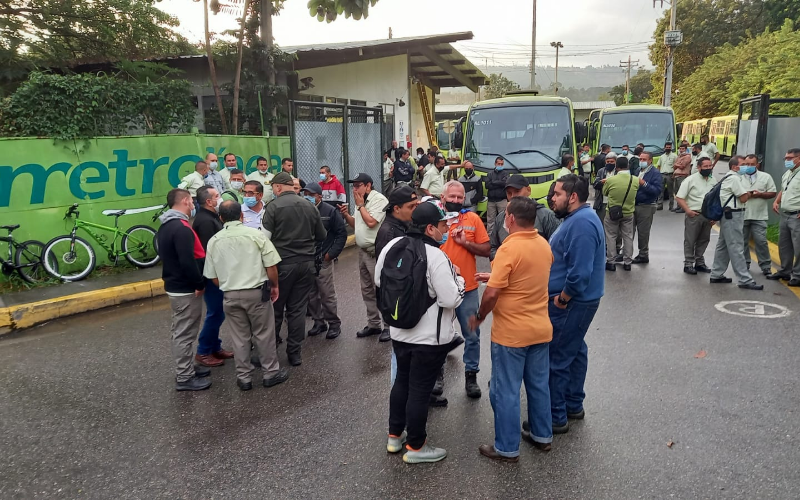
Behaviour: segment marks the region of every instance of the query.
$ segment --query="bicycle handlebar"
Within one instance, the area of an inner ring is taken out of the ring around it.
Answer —
[[[77,202],[71,206],[65,214],[64,219],[70,218],[74,213],[77,216],[79,216],[79,212],[77,210],[78,206]]]

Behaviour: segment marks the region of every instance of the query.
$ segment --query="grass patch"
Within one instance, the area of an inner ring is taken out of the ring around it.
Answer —
[[[777,244],[779,239],[779,224],[769,224],[766,233],[768,241]]]
[[[8,293],[21,292],[26,290],[56,286],[62,283],[61,281],[51,278],[46,281],[40,283],[32,284],[22,280],[16,272],[8,276],[0,275],[0,295]],[[122,274],[139,269],[126,261],[114,266],[110,265],[98,266],[92,272],[87,279],[91,280],[93,278]]]

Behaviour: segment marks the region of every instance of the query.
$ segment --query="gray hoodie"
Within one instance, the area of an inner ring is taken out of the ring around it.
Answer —
[[[175,209],[169,209],[160,216],[159,217],[160,223],[164,224],[168,221],[175,219],[182,219],[188,221],[189,217],[182,212]]]

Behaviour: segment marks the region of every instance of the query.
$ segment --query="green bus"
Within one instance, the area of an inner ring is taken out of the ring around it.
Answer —
[[[676,135],[676,123],[673,110],[664,106],[647,104],[632,104],[600,110],[599,118],[592,124],[590,135],[592,140],[593,150],[595,155],[601,144],[608,144],[615,153],[620,154],[623,146],[628,145],[632,152],[638,142],[644,144],[645,150],[653,155],[654,164],[663,152],[665,143],[672,142],[675,147]]]
[[[709,140],[715,144],[721,156],[731,157],[736,154],[736,139],[738,127],[738,115],[729,115],[710,118]]]
[[[565,153],[576,155],[576,140],[573,106],[568,98],[539,96],[535,91],[517,91],[500,98],[477,102],[470,106],[463,129],[457,128],[456,146],[462,148],[461,160],[470,160],[475,166],[475,171],[481,176],[493,171],[496,157],[502,157],[505,161],[505,169],[511,174],[519,173],[527,177],[531,185],[531,198],[543,199],[547,194],[560,169],[560,159]],[[486,205],[484,201],[478,208],[479,213],[484,213]]]
[[[683,125],[681,139],[687,141],[692,145],[700,142],[700,139],[702,135],[709,133],[709,129],[711,120],[704,118],[693,120],[685,121]]]

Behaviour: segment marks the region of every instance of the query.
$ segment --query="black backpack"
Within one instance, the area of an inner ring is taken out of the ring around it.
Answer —
[[[377,305],[386,323],[397,328],[408,329],[417,325],[428,309],[437,300],[429,296],[426,274],[427,274],[427,257],[425,245],[419,238],[404,237],[387,250],[380,276],[381,286],[377,288]]]
[[[724,214],[724,207],[720,199],[720,194],[722,185],[725,180],[731,174],[727,174],[720,182],[716,183],[708,193],[704,197],[700,212],[702,216],[712,221],[720,221]],[[730,202],[733,197],[733,194],[725,203],[726,206]]]

